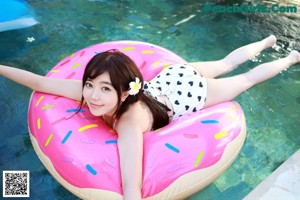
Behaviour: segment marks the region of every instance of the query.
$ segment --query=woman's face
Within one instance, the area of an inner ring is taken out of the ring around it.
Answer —
[[[118,96],[116,91],[112,85],[109,74],[106,72],[93,79],[87,79],[83,89],[83,96],[89,108],[91,113],[95,116],[100,116],[104,115],[108,116],[112,116],[115,112],[117,108],[118,100]]]

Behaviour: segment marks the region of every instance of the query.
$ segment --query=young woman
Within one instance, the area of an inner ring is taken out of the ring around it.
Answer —
[[[81,100],[81,107],[87,105],[93,115],[102,117],[104,121],[118,132],[118,143],[124,200],[136,200],[141,199],[143,143],[143,133],[162,127],[181,116],[219,103],[231,100],[246,90],[259,83],[271,78],[290,66],[300,61],[300,55],[298,51],[292,51],[287,57],[271,62],[260,65],[246,73],[226,78],[214,79],[233,70],[240,64],[253,57],[260,52],[276,44],[276,37],[272,35],[263,40],[242,47],[232,52],[222,60],[207,62],[199,62],[173,65],[165,69],[149,82],[144,82],[142,75],[133,61],[126,55],[116,50],[112,50],[100,53],[93,57],[86,67],[82,80],[64,80],[44,77],[19,69],[0,65],[0,75],[4,76],[37,91],[58,95],[77,100]]]

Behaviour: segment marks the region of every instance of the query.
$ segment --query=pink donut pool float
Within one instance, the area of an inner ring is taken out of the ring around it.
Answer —
[[[183,199],[208,185],[230,166],[238,154],[243,144],[246,134],[245,118],[242,110],[237,102],[226,102],[180,118],[163,128],[144,134],[143,180],[142,195],[144,199]],[[79,105],[76,101],[61,97],[37,92],[33,92],[29,107],[29,127],[31,140],[34,148],[41,161],[56,180],[74,194],[83,199],[113,199],[118,200],[122,199],[122,190],[118,151],[117,145],[118,135],[100,119],[92,116],[86,107],[80,110],[78,114],[74,115]],[[150,80],[165,67],[177,63],[185,63],[186,61],[168,50],[152,44],[133,41],[114,41],[94,45],[78,51],[58,63],[46,76],[65,79],[81,79],[86,65],[95,54],[110,49],[117,49],[131,57],[140,69],[146,80]]]

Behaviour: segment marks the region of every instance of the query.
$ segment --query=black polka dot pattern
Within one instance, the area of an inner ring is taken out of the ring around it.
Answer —
[[[198,111],[202,109],[204,105],[206,98],[207,87],[207,83],[206,79],[202,76],[192,67],[186,64],[177,64],[169,67],[161,71],[158,76],[157,76],[149,82],[144,83],[144,90],[152,96],[163,95],[167,95],[173,107],[173,120],[174,120],[183,115]]]

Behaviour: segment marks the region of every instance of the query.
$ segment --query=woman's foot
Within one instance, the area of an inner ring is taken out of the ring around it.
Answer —
[[[262,40],[263,41],[265,42],[267,48],[276,46],[277,39],[275,35],[270,35],[270,36]]]

